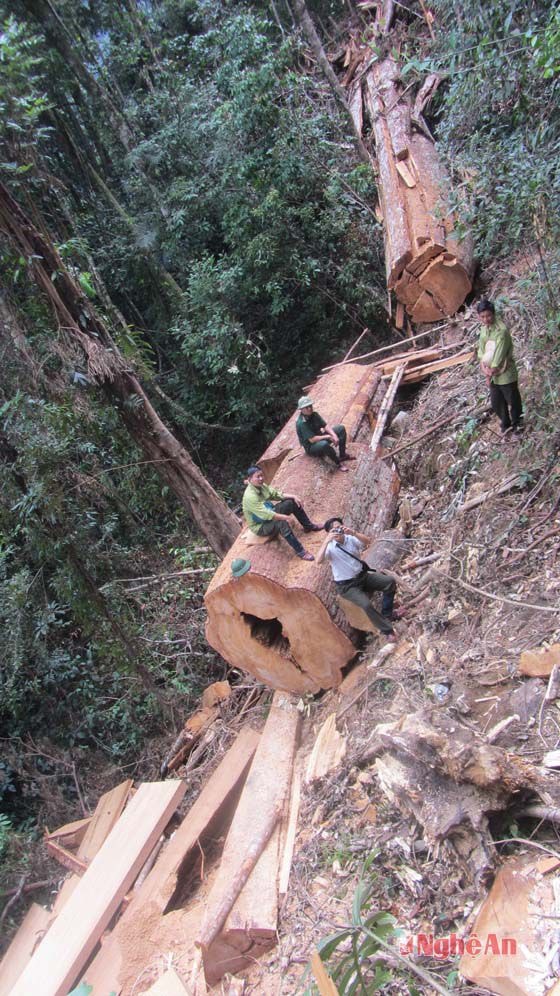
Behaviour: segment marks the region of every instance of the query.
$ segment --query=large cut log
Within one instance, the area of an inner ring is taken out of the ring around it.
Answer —
[[[398,65],[392,57],[373,63],[364,75],[364,95],[374,137],[377,161],[379,192],[384,224],[387,284],[415,322],[430,322],[455,313],[470,291],[473,266],[472,241],[467,237],[461,242],[454,233],[455,219],[450,207],[451,181],[434,144],[425,134],[412,128],[413,101],[400,85]],[[357,100],[355,91],[358,84],[353,81],[353,99]]]
[[[206,633],[208,641],[231,665],[250,672],[269,687],[302,693],[336,686],[341,679],[341,671],[355,654],[357,635],[340,610],[329,565],[299,560],[283,539],[247,548],[243,536],[237,540],[212,579],[205,597],[208,616]],[[265,453],[262,462],[269,480],[274,469],[274,486],[281,491],[298,495],[311,518],[318,523],[339,514],[348,525],[376,538],[392,521],[396,510],[399,480],[395,469],[376,458],[365,441],[370,433],[367,415],[378,385],[379,372],[352,364],[328,372],[310,391],[317,409],[330,424],[344,422],[357,460],[349,465],[349,472],[343,475],[325,461],[307,455],[298,447],[293,416]],[[231,563],[240,557],[250,560],[251,570],[239,579],[232,578]],[[305,548],[316,553],[324,539],[323,532],[303,536]]]
[[[278,903],[279,847],[280,826],[289,795],[301,722],[301,716],[293,699],[277,691],[225,843],[219,870],[210,893],[198,943],[202,951],[206,980],[211,986],[227,971],[236,971],[274,943]]]
[[[131,901],[116,926],[86,970],[82,982],[93,987],[92,996],[107,996],[109,992],[121,993],[123,976],[139,977],[158,954],[156,926],[165,913],[181,904],[184,882],[188,880],[196,859],[214,837],[218,837],[228,825],[259,740],[259,734],[248,728],[244,728],[204,787],[140,888],[135,892]]]
[[[11,996],[29,996],[38,992],[43,996],[66,996],[146,859],[152,848],[184,794],[186,786],[181,781],[143,784],[113,829],[13,988]]]

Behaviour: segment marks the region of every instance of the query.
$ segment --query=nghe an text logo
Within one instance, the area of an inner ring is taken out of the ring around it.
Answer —
[[[517,955],[517,943],[515,938],[509,937],[502,937],[494,933],[490,933],[480,937],[474,934],[464,938],[458,937],[455,933],[442,937],[436,937],[432,934],[419,933],[414,935],[410,935],[400,948],[400,954],[405,955],[422,955],[438,959],[446,959],[457,955],[461,956],[465,954],[472,956],[483,954],[488,955],[513,956]]]

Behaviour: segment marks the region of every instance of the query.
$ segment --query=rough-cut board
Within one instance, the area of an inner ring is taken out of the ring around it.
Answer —
[[[93,817],[90,816],[67,824],[51,832],[46,832],[46,839],[58,842],[64,846],[70,848],[79,846],[82,842]]]
[[[52,919],[52,915],[49,911],[34,902],[25,917],[0,963],[0,996],[10,996],[13,986],[30,960],[36,948],[41,941]]]
[[[311,965],[319,991],[322,996],[339,996],[338,989],[328,973],[317,950],[315,950],[311,957]]]
[[[301,561],[283,539],[247,550],[242,540],[233,545],[210,583],[205,599],[208,614],[206,634],[209,643],[232,665],[253,674],[269,687],[301,693],[338,685],[342,670],[355,654],[356,636],[339,607],[329,565]],[[320,524],[333,515],[341,515],[349,525],[375,538],[393,520],[400,482],[395,468],[378,460],[368,447],[369,425],[365,416],[371,405],[373,385],[379,385],[379,370],[373,375],[370,369],[351,364],[336,368],[320,380],[321,390],[310,390],[319,412],[330,422],[344,421],[349,436],[357,435],[350,448],[356,459],[343,474],[324,461],[304,454],[296,459],[286,458],[295,431],[293,418],[267,450],[268,470],[275,469],[274,487],[284,493],[298,494],[311,518]],[[251,570],[239,579],[232,578],[231,563],[237,556],[250,560]],[[316,554],[325,536],[321,532],[302,535],[304,546]],[[295,524],[296,534],[302,534],[299,525]]]
[[[225,843],[220,867],[208,900],[205,916],[201,926],[199,942],[203,955],[205,974],[208,982],[216,981],[227,968],[223,967],[219,937],[231,913],[232,918],[230,922],[236,931],[236,939],[241,944],[239,930],[243,921],[246,926],[245,946],[249,947],[259,926],[258,921],[261,910],[270,910],[277,901],[278,849],[273,846],[266,859],[268,882],[259,877],[261,894],[255,894],[249,885],[247,900],[241,900],[239,917],[235,912],[235,906],[255,867],[281,820],[291,784],[294,758],[299,734],[301,718],[294,699],[276,692],[244,789]],[[272,898],[265,899],[264,889],[271,890]],[[270,872],[271,862],[276,866],[276,873]]]
[[[289,810],[284,823],[281,845],[281,862],[279,874],[279,883],[278,890],[281,904],[287,895],[293,858],[301,798],[301,776],[296,763],[292,783]]]
[[[12,996],[29,996],[38,992],[43,996],[65,996],[79,976],[81,970],[161,833],[184,795],[186,786],[182,782],[170,781],[142,784],[133,799],[92,862],[13,989]]]
[[[170,968],[153,984],[149,990],[146,990],[143,996],[188,996],[188,990],[179,977],[173,968]]]
[[[424,379],[430,374],[468,363],[473,359],[474,354],[471,350],[456,354],[450,357],[424,365],[406,372],[402,381],[403,384],[409,384],[418,382]]]
[[[129,780],[125,780],[113,789],[104,794],[99,800],[94,813],[90,820],[77,851],[77,858],[88,865],[96,855],[112,829],[121,815],[128,799],[133,782]],[[72,894],[80,880],[80,876],[73,874],[63,884],[58,894],[53,907],[53,913],[58,915]]]
[[[133,946],[132,941],[137,935],[138,941],[136,948],[138,962],[136,975],[140,975],[151,959],[151,952],[147,949],[146,926],[152,916],[161,917],[171,905],[181,875],[188,867],[194,852],[198,855],[199,844],[204,847],[207,836],[222,833],[259,741],[259,734],[249,728],[244,728],[202,790],[139,890],[135,894],[116,926],[84,974],[83,981],[93,986],[92,996],[104,996],[111,991],[120,992],[119,980],[124,963],[124,951],[130,951]]]

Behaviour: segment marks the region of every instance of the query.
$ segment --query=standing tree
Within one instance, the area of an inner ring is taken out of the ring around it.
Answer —
[[[0,223],[14,249],[27,260],[29,273],[47,296],[59,323],[63,339],[72,346],[77,346],[86,357],[89,378],[102,386],[107,397],[117,408],[126,427],[147,458],[189,511],[193,520],[217,555],[223,557],[239,533],[239,522],[234,514],[216,493],[187,452],[157,414],[130,365],[117,348],[106,326],[65,266],[52,243],[35,228],[4,185],[0,183]]]

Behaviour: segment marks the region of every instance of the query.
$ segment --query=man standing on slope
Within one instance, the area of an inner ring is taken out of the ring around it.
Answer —
[[[261,536],[274,536],[281,534],[286,541],[301,559],[311,561],[315,559],[313,555],[306,551],[290,527],[290,521],[292,514],[302,526],[305,532],[320,531],[323,527],[312,523],[297,496],[285,494],[264,483],[264,475],[258,464],[249,468],[247,472],[247,486],[243,495],[242,503],[244,518],[252,532]]]
[[[494,412],[499,418],[503,435],[510,430],[515,433],[522,427],[520,421],[524,415],[518,384],[518,373],[513,354],[513,345],[511,335],[504,321],[496,317],[494,304],[489,299],[481,299],[477,306],[477,313],[482,326],[479,337],[478,348],[478,357],[481,369],[489,386],[491,406]]]
[[[367,536],[344,526],[339,518],[331,518],[325,524],[328,535],[317,555],[318,565],[325,559],[329,561],[337,591],[341,598],[351,601],[362,609],[376,628],[389,637],[389,642],[397,641],[391,621],[404,615],[404,610],[394,612],[393,607],[396,589],[396,582],[391,576],[369,567],[359,556],[372,541]],[[370,598],[374,591],[383,591],[383,598],[381,614],[371,605]]]
[[[308,396],[302,396],[298,402],[298,409],[300,413],[296,423],[296,429],[299,441],[308,455],[319,457],[325,456],[335,464],[340,471],[347,472],[348,468],[343,464],[348,460],[355,460],[354,456],[347,454],[346,449],[346,430],[343,425],[328,426],[325,421],[313,408],[313,400]],[[338,446],[339,453],[335,452]]]

